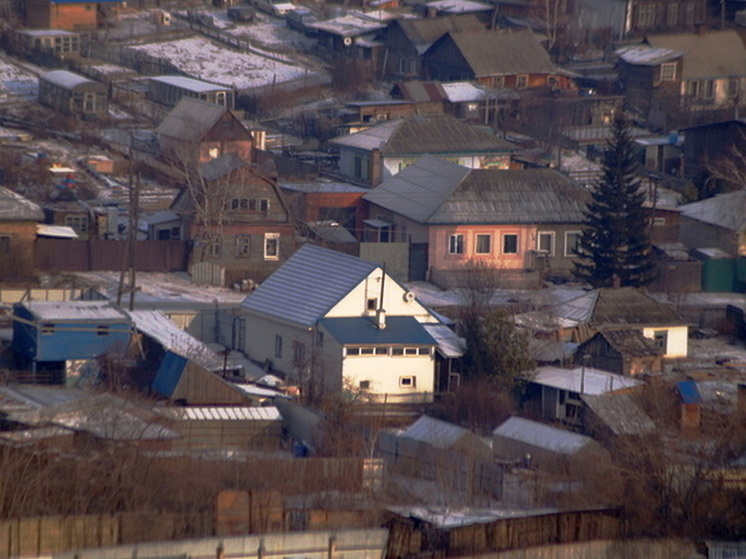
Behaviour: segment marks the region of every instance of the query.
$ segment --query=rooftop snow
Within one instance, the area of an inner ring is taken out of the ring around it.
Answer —
[[[224,88],[226,87],[199,80],[197,80],[183,76],[158,76],[149,78],[152,81],[172,85],[177,87],[195,92],[206,92],[226,89]]]
[[[593,440],[584,436],[534,421],[515,416],[507,420],[493,431],[493,436],[507,438],[547,450],[563,454],[575,454]],[[500,444],[496,443],[496,449]]]
[[[455,103],[473,101],[478,101],[483,99],[487,96],[484,91],[470,82],[453,82],[451,83],[443,83],[442,86],[450,102]]]
[[[435,0],[437,1],[427,3],[427,7],[432,8],[438,11],[453,14],[492,10],[492,6],[484,3],[471,0]]]
[[[585,394],[598,395],[620,390],[633,388],[644,384],[643,382],[619,375],[589,367],[578,367],[574,369],[566,369],[549,366],[537,368],[535,374],[530,378],[531,382],[573,392]]]
[[[170,419],[183,421],[190,420],[213,421],[217,420],[226,421],[255,421],[259,420],[270,421],[278,421],[282,419],[281,415],[276,407],[254,407],[217,406],[213,407],[176,407],[154,408],[155,412]]]
[[[65,70],[54,70],[41,75],[39,79],[58,85],[67,89],[71,89],[83,85],[89,85],[98,83],[84,77]]]
[[[614,52],[627,63],[632,64],[655,66],[682,56],[686,53],[666,48],[655,48],[644,45],[635,45],[622,48]]]
[[[129,323],[129,319],[125,313],[108,301],[78,301],[56,302],[36,302],[32,301],[21,303],[33,313],[38,320],[45,321],[88,321],[92,320],[99,321],[112,321]]]

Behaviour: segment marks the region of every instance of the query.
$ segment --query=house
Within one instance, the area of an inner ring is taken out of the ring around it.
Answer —
[[[427,78],[444,81],[474,81],[492,88],[521,90],[536,88],[547,88],[553,90],[566,90],[574,88],[573,80],[568,73],[555,66],[548,53],[531,30],[526,29],[511,32],[503,31],[450,31],[435,42],[422,56]]]
[[[447,99],[447,95],[442,83],[435,81],[410,80],[395,83],[390,93],[391,97],[395,99],[400,99],[413,105],[413,113],[425,115],[436,114],[443,114],[445,111],[445,103]]]
[[[496,271],[495,278],[518,284],[537,281],[539,272],[555,275],[569,275],[583,221],[583,212],[589,196],[587,191],[556,171],[548,169],[507,170],[499,169],[471,169],[427,154],[364,196],[370,205],[368,227],[386,231],[386,235],[373,239],[379,242],[404,242],[409,244],[410,262],[421,262],[417,267],[411,267],[410,279],[429,279],[441,285],[461,284],[473,263]]]
[[[664,349],[657,344],[655,340],[644,336],[640,330],[611,330],[599,332],[579,346],[576,351],[576,362],[582,362],[583,357],[588,356],[587,364],[619,375],[633,376],[646,373],[661,372],[663,368],[663,359]]]
[[[733,30],[671,35],[649,35],[642,45],[623,48],[616,52],[621,56],[620,77],[630,95],[631,106],[641,111],[655,126],[667,127],[689,123],[685,113],[709,112],[726,109],[732,110],[735,105],[742,106],[746,103],[742,93],[746,88],[746,49],[739,35]]]
[[[132,331],[132,324],[128,315],[108,301],[87,301],[46,302],[24,301],[13,306],[13,350],[21,370],[30,370],[31,383],[62,384],[66,383],[66,372],[75,360],[94,360],[108,354],[124,355],[129,347]]]
[[[186,164],[203,163],[226,154],[232,153],[247,161],[252,161],[253,141],[251,133],[227,107],[190,97],[183,97],[161,122],[155,130],[162,156],[180,169]]]
[[[357,101],[348,103],[347,108],[351,110],[353,114],[351,122],[345,122],[344,126],[347,130],[347,133],[354,133],[358,131],[363,130],[381,121],[407,117],[418,113],[413,102],[401,100],[382,100],[380,101]]]
[[[230,110],[235,109],[235,93],[232,88],[206,82],[183,76],[157,76],[148,78],[148,98],[154,101],[170,107],[175,106],[184,96],[198,99],[224,107]]]
[[[376,186],[383,180],[396,174],[425,153],[449,159],[470,168],[508,168],[512,155],[517,149],[515,145],[479,128],[473,127],[449,115],[429,116],[416,115],[401,119],[387,121],[363,131],[333,139],[329,142],[340,150],[339,169],[342,176],[354,182],[368,186]]]
[[[92,1],[70,0],[27,0],[24,5],[25,25],[32,28],[51,28],[72,31],[94,31],[110,21],[109,13],[114,10],[127,3],[120,0],[100,0]]]
[[[107,116],[108,112],[108,88],[103,84],[65,70],[54,70],[43,74],[39,78],[39,90],[38,97],[39,103],[68,116],[86,118]]]
[[[41,207],[15,192],[0,185],[0,281],[27,279],[33,275],[35,265],[34,258],[35,252],[34,247],[37,234],[37,226],[44,218],[44,213]]]
[[[326,54],[368,64],[373,71],[378,70],[380,63],[379,59],[383,52],[383,42],[379,41],[377,37],[387,26],[393,15],[382,10],[376,10],[368,13],[351,11],[343,15],[326,20],[307,24],[305,28],[316,36],[319,49]]]
[[[439,373],[448,371],[448,347],[441,351],[433,333],[443,337],[442,325],[436,316],[418,302],[414,295],[383,270],[382,265],[309,244],[305,244],[243,301],[241,306],[246,335],[245,352],[251,359],[264,364],[266,368],[299,385],[303,393],[311,398],[342,390],[357,392],[372,399],[392,403],[432,400]],[[452,332],[449,340],[458,339]]]
[[[422,55],[431,47],[433,43],[445,34],[452,31],[481,31],[485,29],[484,24],[472,14],[427,18],[402,18],[394,20],[388,26],[386,37],[386,46],[388,54],[384,71],[386,76],[390,78],[420,78],[424,77],[422,62]]]
[[[223,285],[229,285],[249,277],[261,281],[281,264],[294,249],[294,229],[287,209],[275,182],[261,175],[251,166],[234,153],[227,153],[203,164],[199,170],[199,176],[193,179],[174,201],[171,209],[185,219],[185,238],[193,240],[195,244],[190,257],[190,269],[197,265],[219,268]]]
[[[746,154],[746,120],[740,119],[731,119],[726,121],[711,123],[685,128],[680,131],[684,134],[682,172],[684,177],[690,180],[697,180],[707,174],[711,174],[713,169],[725,171],[728,161],[739,161],[739,154]]]
[[[719,194],[714,197],[680,206],[681,218],[680,233],[682,242],[689,248],[716,248],[722,250],[731,258],[746,257],[746,191],[741,190],[729,193]]]
[[[10,37],[14,51],[27,56],[37,52],[50,53],[63,58],[71,55],[75,56],[80,54],[80,34],[73,32],[60,29],[21,29],[13,32]]]
[[[476,0],[433,0],[416,6],[415,11],[420,13],[424,17],[434,18],[456,15],[470,14],[475,16],[486,26],[490,25],[495,8],[491,3],[487,3]]]

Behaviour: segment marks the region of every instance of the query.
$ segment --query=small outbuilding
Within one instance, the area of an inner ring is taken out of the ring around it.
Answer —
[[[108,94],[107,87],[103,84],[65,70],[55,70],[41,75],[39,79],[39,90],[38,99],[41,104],[69,116],[86,118],[101,117],[106,115],[108,111]]]

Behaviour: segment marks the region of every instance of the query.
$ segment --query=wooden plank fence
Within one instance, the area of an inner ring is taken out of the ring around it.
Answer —
[[[125,262],[126,242],[120,241],[91,239],[87,240],[74,240],[38,238],[36,244],[36,265],[40,272],[103,271],[120,270]],[[183,241],[154,241],[137,241],[135,251],[135,267],[138,272],[169,272],[186,270],[187,243]]]

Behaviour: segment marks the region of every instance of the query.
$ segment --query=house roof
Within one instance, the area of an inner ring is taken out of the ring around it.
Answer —
[[[78,322],[89,321],[108,322],[131,323],[126,313],[108,301],[66,301],[62,302],[46,301],[26,301],[18,304],[29,310],[37,320],[52,322]]]
[[[228,87],[215,84],[182,76],[164,75],[166,76],[157,76],[148,78],[152,81],[174,86],[183,89],[199,93],[204,92],[230,90],[230,88]]]
[[[169,419],[180,421],[281,421],[282,417],[277,408],[272,406],[258,406],[254,407],[242,406],[191,406],[189,407],[159,407],[152,409],[158,414]]]
[[[494,10],[493,5],[473,0],[436,0],[428,3],[427,4],[428,9],[433,9],[440,13],[453,14],[489,11]]]
[[[405,35],[413,44],[419,55],[422,54],[437,40],[445,34],[451,31],[480,31],[485,28],[484,24],[475,16],[470,14],[442,17],[418,19],[401,19],[396,22],[400,27]]]
[[[727,77],[746,76],[746,48],[738,33],[731,30],[713,31],[699,34],[695,33],[668,35],[652,35],[647,37],[647,41],[651,46],[685,52],[683,64],[682,79],[689,79],[722,78]]]
[[[596,334],[602,337],[616,350],[623,355],[632,357],[656,355],[662,355],[666,352],[652,339],[645,337],[639,329],[624,329],[620,330],[606,330]]]
[[[400,82],[396,84],[396,88],[404,100],[415,102],[437,102],[442,101],[447,97],[442,82],[434,81],[410,80],[408,81]]]
[[[672,306],[659,302],[645,294],[641,291],[631,287],[614,289],[610,288],[603,288],[598,290],[598,296],[589,322],[593,328],[600,329],[621,326],[661,326],[686,325],[685,321],[681,318]]]
[[[445,358],[457,358],[463,356],[466,349],[466,343],[464,339],[459,337],[448,325],[436,323],[427,323],[422,325],[428,333],[434,338],[438,345],[438,350]]]
[[[388,209],[420,223],[435,224],[556,223],[581,223],[586,202],[590,196],[587,191],[556,171],[547,169],[508,170],[488,169],[471,169],[426,155],[404,169],[364,196],[367,201]]]
[[[179,102],[164,118],[156,129],[155,134],[176,138],[181,140],[195,142],[200,141],[227,111],[226,107],[189,97],[183,97]]]
[[[0,221],[42,221],[44,218],[44,213],[41,207],[19,194],[5,187],[0,186]]]
[[[518,149],[515,145],[484,130],[470,125],[450,115],[437,115],[431,116],[414,115],[403,118],[390,120],[362,131],[332,139],[333,144],[365,150],[380,149],[383,155],[458,154],[467,153],[509,153]]]
[[[386,326],[383,330],[376,327],[375,319],[371,317],[344,317],[324,318],[318,323],[326,328],[335,340],[344,345],[353,344],[363,344],[378,345],[382,344],[429,345],[437,345],[436,341],[414,317],[408,316],[386,316]]]
[[[493,431],[493,436],[502,437],[557,453],[571,455],[576,453],[592,442],[591,438],[524,418],[513,416],[507,420]],[[499,449],[499,442],[495,446]]]
[[[635,65],[652,66],[657,66],[663,63],[671,61],[681,57],[686,53],[666,48],[655,48],[648,45],[630,45],[616,50],[615,53],[626,63]]]
[[[66,89],[75,89],[80,87],[100,89],[105,89],[105,86],[99,82],[94,81],[74,73],[64,70],[54,70],[40,75],[41,80],[57,85]]]
[[[484,31],[479,33],[473,32],[449,32],[451,39],[474,73],[476,77],[521,74],[555,74],[560,70],[553,64],[547,52],[530,29],[523,29],[515,32]]]
[[[714,197],[680,206],[681,215],[691,219],[723,227],[732,231],[740,231],[746,228],[746,190],[739,190],[731,193],[719,194]]]
[[[475,102],[480,101],[488,97],[487,92],[476,84],[465,81],[455,82],[443,83],[442,87],[445,93],[447,100],[452,103],[471,102]]]
[[[644,382],[591,367],[577,367],[573,369],[567,369],[550,366],[537,368],[530,377],[530,382],[563,390],[584,394],[598,395],[642,386]]]
[[[469,435],[471,432],[457,425],[439,420],[429,416],[423,415],[411,425],[400,433],[400,436],[409,438],[432,446],[441,449],[446,449],[450,448],[463,438]]]
[[[311,327],[366,277],[380,266],[376,263],[306,243],[241,303],[242,308],[276,319]]]
[[[628,435],[643,435],[650,434],[655,431],[655,425],[648,415],[637,405],[628,393],[616,394],[593,395],[585,394],[580,397],[602,422],[617,436]]]
[[[308,24],[307,27],[342,37],[353,37],[384,29],[387,26],[385,21],[379,20],[360,12],[353,12],[338,17],[323,21],[316,22]]]

